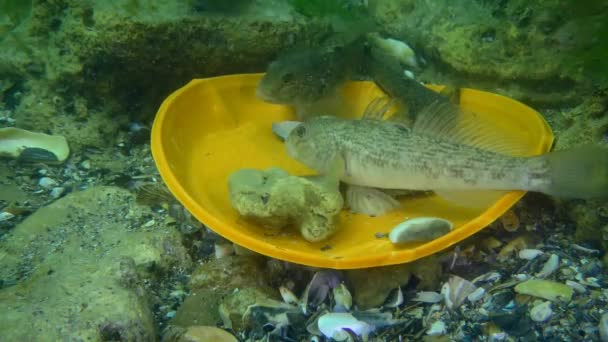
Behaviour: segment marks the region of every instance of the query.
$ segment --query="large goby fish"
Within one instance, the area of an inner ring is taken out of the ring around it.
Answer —
[[[463,112],[454,113],[454,106],[437,103],[426,107],[411,128],[382,118],[388,106],[379,99],[372,102],[360,120],[345,119],[325,116],[316,117],[292,127],[287,135],[286,144],[287,154],[322,174],[340,164],[342,181],[356,186],[387,189],[432,190],[441,196],[467,206],[482,206],[488,204],[487,200],[478,201],[481,196],[479,191],[500,191],[517,190],[534,191],[565,198],[587,198],[608,197],[608,151],[596,146],[587,146],[535,156],[522,156],[522,147],[515,142],[500,138],[476,119],[476,115],[467,115]]]

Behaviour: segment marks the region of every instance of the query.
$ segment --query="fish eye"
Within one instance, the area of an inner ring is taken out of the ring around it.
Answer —
[[[284,73],[281,78],[282,82],[287,83],[293,81],[294,77],[294,74],[292,73]]]
[[[299,125],[295,130],[296,135],[300,138],[304,138],[303,137],[306,133],[306,129],[303,125]]]

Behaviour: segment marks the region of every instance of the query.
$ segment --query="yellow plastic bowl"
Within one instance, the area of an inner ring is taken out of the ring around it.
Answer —
[[[403,200],[401,210],[374,218],[342,211],[339,232],[325,242],[311,243],[304,240],[295,229],[286,229],[280,233],[271,234],[262,227],[242,219],[230,204],[227,183],[228,176],[236,170],[243,168],[265,169],[272,166],[278,166],[295,175],[313,174],[311,170],[287,156],[284,145],[271,131],[272,122],[294,119],[293,111],[286,106],[269,104],[255,98],[255,88],[263,74],[245,74],[194,80],[172,94],[161,105],[154,122],[151,141],[153,155],[162,177],[176,198],[198,219],[219,234],[239,245],[268,256],[300,264],[337,269],[363,268],[409,262],[442,250],[466,238],[482,229],[498,218],[525,194],[521,191],[509,192],[485,210],[474,210],[455,207],[435,196]],[[507,136],[525,145],[529,155],[541,154],[549,150],[553,142],[553,135],[548,125],[536,111],[514,100],[495,94],[469,89],[461,89],[461,107],[475,112],[495,128],[497,134]],[[402,246],[393,245],[387,238],[377,238],[375,233],[388,233],[396,225],[406,219],[421,216],[434,216],[453,221],[455,229],[446,235],[426,243],[413,243]],[[345,92],[346,98],[355,109],[352,114],[353,119],[360,117],[366,105],[374,98],[384,93],[371,82],[352,82],[347,85]],[[432,86],[436,91],[442,87]]]

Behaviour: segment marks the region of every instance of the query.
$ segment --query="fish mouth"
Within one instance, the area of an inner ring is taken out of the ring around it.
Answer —
[[[258,86],[256,89],[256,97],[264,101],[265,102],[276,104],[278,104],[278,102],[269,94],[264,91],[263,88],[258,85]]]
[[[281,122],[276,122],[272,123],[272,130],[281,140],[285,141],[293,129],[303,122],[297,121],[283,121]]]

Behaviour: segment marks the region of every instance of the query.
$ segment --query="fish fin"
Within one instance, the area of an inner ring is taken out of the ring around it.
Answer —
[[[411,128],[413,125],[413,121],[407,110],[407,109],[400,105],[398,110],[386,119],[386,121],[397,123],[405,126]]]
[[[382,120],[387,111],[390,109],[394,102],[392,98],[385,96],[381,96],[383,97],[378,97],[372,100],[366,107],[363,114],[361,119],[368,120]]]
[[[460,88],[454,86],[448,85],[443,88],[440,92],[440,94],[450,99],[450,101],[454,104],[458,105],[460,102]]]
[[[537,158],[542,158],[546,160],[548,165],[548,174],[549,182],[538,190],[547,194],[563,198],[602,199],[608,198],[608,149],[593,145],[576,147],[572,149],[552,152]]]
[[[436,190],[435,193],[440,197],[452,203],[462,207],[471,208],[487,208],[495,202],[501,197],[507,193],[507,191],[494,191],[488,190],[484,191],[468,190],[457,191],[451,190],[447,191],[443,190]]]
[[[302,122],[299,121],[284,121],[280,122],[273,122],[272,125],[272,130],[274,134],[278,136],[282,141],[286,140],[290,132],[297,126]]]
[[[436,101],[423,109],[417,116],[412,129],[414,133],[437,137],[458,144],[462,144],[472,146],[481,149],[514,156],[525,156],[529,154],[527,147],[517,139],[505,135],[501,135],[492,124],[483,121],[478,114],[471,111],[460,110],[460,107],[448,102],[440,102]]]
[[[399,207],[400,203],[394,198],[381,190],[375,188],[353,185],[348,184],[346,190],[346,204],[350,207],[351,211],[371,216],[379,216]]]

